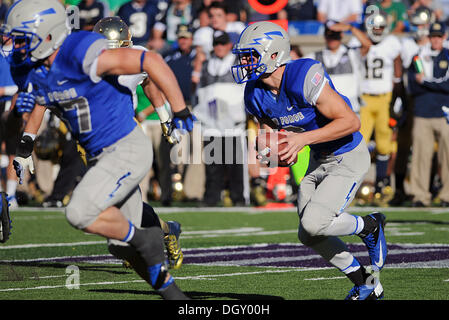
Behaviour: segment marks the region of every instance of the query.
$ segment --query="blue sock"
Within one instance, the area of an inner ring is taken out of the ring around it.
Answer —
[[[162,270],[162,263],[161,263],[148,267],[151,285],[152,285],[154,289],[159,290],[163,289],[167,287],[172,283],[174,282],[174,278],[170,275],[168,281],[164,283],[165,279],[166,272],[163,272],[162,276],[160,274]],[[164,277],[162,278],[164,279],[159,279],[160,276]],[[162,284],[159,283],[162,282]]]

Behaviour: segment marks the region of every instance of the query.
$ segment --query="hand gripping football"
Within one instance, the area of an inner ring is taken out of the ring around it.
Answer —
[[[287,143],[278,144],[278,141],[286,137],[286,134],[280,131],[269,131],[261,130],[258,135],[256,139],[256,149],[260,161],[266,164],[270,167],[287,167],[293,165],[296,161],[288,163],[284,160],[280,160],[279,152],[283,150],[287,145]]]

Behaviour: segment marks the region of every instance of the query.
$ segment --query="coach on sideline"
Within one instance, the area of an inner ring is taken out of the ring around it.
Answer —
[[[431,46],[423,48],[414,61],[418,58],[422,61],[422,68],[410,68],[408,75],[412,95],[414,99],[414,122],[412,134],[413,143],[412,150],[410,191],[413,196],[413,206],[418,207],[429,206],[431,202],[431,194],[429,190],[434,143],[438,142],[438,161],[441,168],[441,177],[442,187],[439,194],[441,207],[449,207],[449,121],[442,108],[448,105],[449,83],[449,50],[442,46],[447,36],[445,24],[437,22],[430,26],[429,34]]]

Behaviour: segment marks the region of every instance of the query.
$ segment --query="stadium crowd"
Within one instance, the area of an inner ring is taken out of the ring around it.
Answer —
[[[374,177],[368,177],[357,198],[358,203],[379,206],[449,206],[449,112],[445,108],[449,94],[449,54],[445,26],[449,21],[449,0],[372,1],[368,0],[292,0],[279,12],[268,15],[257,12],[244,0],[81,0],[60,0],[66,7],[77,6],[79,15],[79,30],[92,30],[103,17],[118,16],[129,26],[134,44],[159,52],[173,71],[179,83],[185,100],[198,120],[192,133],[184,135],[180,144],[172,145],[163,136],[158,116],[140,85],[137,91],[136,117],[152,142],[154,150],[154,164],[141,186],[144,201],[159,201],[164,206],[170,206],[173,201],[195,202],[207,206],[233,206],[264,205],[269,200],[284,202],[294,201],[298,181],[292,168],[265,168],[258,163],[254,149],[256,121],[246,114],[243,97],[244,87],[235,83],[231,73],[235,60],[231,47],[249,22],[264,20],[287,20],[292,43],[291,59],[312,58],[322,62],[338,90],[348,97],[362,124],[361,130],[372,154]],[[0,105],[2,109],[1,128],[2,143],[1,148],[2,188],[9,195],[12,208],[33,201],[47,207],[60,207],[67,204],[72,190],[86,171],[79,150],[62,122],[49,112],[45,126],[36,139],[35,151],[36,169],[23,185],[18,186],[14,170],[11,166],[20,129],[27,115],[11,111],[17,89],[8,73],[8,65],[1,59]],[[313,52],[300,41],[304,35],[313,35],[323,40],[321,50]],[[4,21],[8,7],[13,1],[0,0],[0,24]],[[274,1],[259,1],[268,5]]]

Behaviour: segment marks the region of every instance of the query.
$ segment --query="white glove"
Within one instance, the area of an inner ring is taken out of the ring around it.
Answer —
[[[34,169],[34,163],[32,159],[32,156],[30,156],[26,158],[20,157],[15,157],[13,161],[13,165],[16,172],[16,174],[19,179],[19,184],[23,183],[24,176],[26,168],[28,168],[31,173],[34,174],[35,170]]]

